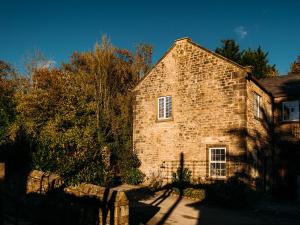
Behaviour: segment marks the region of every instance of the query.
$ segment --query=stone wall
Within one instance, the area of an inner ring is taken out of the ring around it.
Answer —
[[[58,225],[62,224],[67,225],[84,225],[107,224],[124,225],[129,224],[129,203],[124,192],[110,190],[110,189],[90,184],[81,184],[77,186],[65,187],[61,179],[58,175],[39,171],[31,171],[28,175],[27,181],[25,187],[24,193],[15,193],[11,191],[13,184],[6,184],[4,194],[4,220],[5,224],[13,224]]]
[[[300,186],[298,182],[300,179],[300,166],[299,162],[300,154],[300,125],[299,121],[282,121],[282,102],[287,101],[292,101],[297,100],[300,102],[300,96],[290,96],[288,97],[284,96],[282,97],[276,97],[274,100],[274,123],[275,121],[274,144],[275,148],[274,153],[274,170],[275,178],[273,182],[277,184],[278,192],[282,195],[292,198],[297,194],[299,199],[299,194]],[[298,191],[295,189],[298,188]]]
[[[173,46],[146,77],[139,84],[135,89],[134,116],[134,127],[133,131],[134,149],[137,153],[141,161],[141,169],[149,179],[158,174],[169,180],[172,171],[176,171],[176,160],[178,163],[181,152],[184,157],[184,165],[194,171],[193,175],[194,179],[206,179],[208,175],[208,147],[226,147],[228,169],[227,176],[231,176],[238,171],[242,163],[241,155],[245,154],[246,146],[245,138],[240,133],[246,129],[246,80],[247,70],[195,44],[188,39],[183,39],[175,42]],[[173,117],[168,120],[161,121],[157,119],[157,97],[171,95],[173,103]]]
[[[30,193],[41,194],[46,194],[50,191],[52,191],[60,188],[63,186],[63,182],[61,178],[56,174],[43,172],[42,171],[32,170],[28,175],[28,177],[26,185],[26,194],[32,194]]]
[[[99,219],[101,225],[101,221],[106,221],[106,224],[110,224],[112,223],[118,225],[124,225],[129,224],[129,203],[127,198],[124,192],[118,191],[113,191],[96,185],[88,184],[81,184],[78,186],[68,187],[64,189],[64,192],[73,196],[79,197],[79,198],[83,197],[87,197],[94,198],[98,200],[103,203],[103,206],[99,212]]]
[[[292,141],[300,141],[300,125],[299,121],[294,122],[292,121],[287,121],[283,122],[282,119],[282,102],[286,101],[290,101],[297,100],[300,102],[300,97],[291,96],[289,97],[276,97],[274,100],[274,114],[275,128],[275,133],[282,135],[286,137]]]
[[[257,85],[251,80],[247,80],[247,133],[246,137],[247,141],[247,157],[249,174],[255,179],[262,179],[258,182],[260,182],[261,186],[269,185],[271,177],[270,176],[272,164],[272,143],[273,113],[272,107],[273,101],[272,97]],[[260,95],[260,117],[257,117],[254,112],[254,94]]]

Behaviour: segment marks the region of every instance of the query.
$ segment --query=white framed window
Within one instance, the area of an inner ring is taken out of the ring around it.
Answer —
[[[158,98],[158,119],[168,119],[172,117],[172,96],[163,96]]]
[[[222,147],[223,148],[209,148],[209,176],[215,178],[225,178],[226,176],[226,148]]]
[[[295,101],[287,101],[282,103],[282,120],[285,121],[299,121],[299,103],[296,99]]]
[[[261,118],[262,117],[261,108],[261,96],[256,93],[254,93],[254,116],[258,118]]]

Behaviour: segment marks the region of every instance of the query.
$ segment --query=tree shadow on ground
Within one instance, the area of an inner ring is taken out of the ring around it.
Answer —
[[[152,190],[148,188],[143,188],[131,191],[126,193],[130,202],[131,206],[130,213],[130,224],[147,224],[156,214],[160,209],[160,205],[171,195],[172,191],[172,186],[169,184],[163,187],[163,188],[159,190],[159,195],[157,197],[156,194],[157,190]],[[179,194],[177,199],[168,210],[164,215],[164,216],[157,221],[156,224],[159,225],[165,224],[171,214],[175,209],[181,201],[183,197],[183,190],[186,184],[182,180],[182,176],[184,169],[184,156],[182,152],[180,155],[180,163],[178,171],[179,175],[179,182],[176,184],[179,190]],[[154,201],[147,203],[142,203],[138,201],[140,201],[149,199],[155,197]]]

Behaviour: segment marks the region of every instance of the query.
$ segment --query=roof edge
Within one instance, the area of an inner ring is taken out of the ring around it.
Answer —
[[[253,81],[257,86],[258,86],[271,97],[274,98],[273,94],[266,89],[259,81],[259,80],[254,77],[250,72],[246,77],[246,79]]]
[[[181,39],[186,39],[186,41],[191,43],[192,44],[209,53],[212,54],[217,57],[231,64],[233,64],[233,65],[245,70],[247,73],[251,73],[251,67],[247,66],[243,66],[223,56],[208,49],[194,42],[189,38],[183,38]]]
[[[175,46],[175,43],[173,43],[173,44],[163,55],[152,67],[139,81],[136,85],[132,90],[133,92],[140,84],[154,69],[167,55]]]

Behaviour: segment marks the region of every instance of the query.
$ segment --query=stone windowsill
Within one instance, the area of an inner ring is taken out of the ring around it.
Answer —
[[[157,124],[158,123],[163,122],[173,121],[174,119],[172,116],[171,118],[163,119],[156,119]]]

